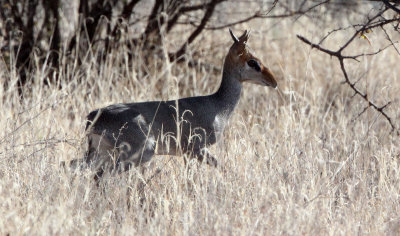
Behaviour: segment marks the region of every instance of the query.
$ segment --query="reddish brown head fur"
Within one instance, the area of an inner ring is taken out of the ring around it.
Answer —
[[[251,53],[249,47],[247,46],[247,42],[249,38],[249,31],[246,30],[238,39],[229,29],[231,35],[234,42],[225,60],[225,66],[233,69],[237,69],[240,75],[240,82],[248,82],[263,85],[270,86],[275,88],[277,85],[276,79],[272,73],[267,67],[262,64],[260,60]]]

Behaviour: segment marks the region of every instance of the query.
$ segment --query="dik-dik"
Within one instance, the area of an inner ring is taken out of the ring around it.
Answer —
[[[112,105],[92,111],[87,117],[88,149],[83,161],[85,163],[96,171],[98,178],[105,172],[113,170],[124,171],[133,166],[137,166],[149,161],[155,155],[170,155],[189,154],[202,162],[203,158],[209,165],[217,166],[217,160],[207,151],[207,147],[217,142],[220,138],[229,119],[238,103],[243,83],[248,82],[275,88],[277,84],[274,76],[268,68],[262,64],[260,60],[251,53],[247,43],[250,34],[247,30],[238,38],[230,31],[233,42],[225,58],[221,82],[217,91],[211,95],[183,98],[178,100],[117,104]]]

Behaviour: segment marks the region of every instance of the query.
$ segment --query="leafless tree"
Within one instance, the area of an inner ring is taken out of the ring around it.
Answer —
[[[363,110],[359,113],[357,117],[361,116],[366,111],[370,108],[381,114],[390,126],[392,131],[399,135],[399,127],[395,124],[393,119],[384,111],[391,103],[391,101],[380,105],[371,101],[367,93],[357,86],[358,81],[350,77],[346,69],[346,60],[352,60],[359,61],[359,58],[365,56],[373,56],[392,46],[400,56],[400,52],[395,43],[387,32],[385,27],[391,27],[395,32],[400,33],[400,8],[394,4],[399,4],[399,1],[394,1],[382,0],[377,13],[366,17],[365,23],[351,25],[354,31],[345,43],[337,50],[331,50],[320,45],[335,32],[345,30],[344,28],[338,28],[331,31],[321,39],[318,43],[314,43],[300,35],[297,36],[301,41],[322,52],[328,54],[328,55],[337,59],[344,77],[344,83],[348,85],[354,93],[354,96],[360,96],[365,101],[366,105]],[[365,35],[372,29],[380,30],[388,42],[387,46],[376,51],[368,53],[351,55],[344,54],[344,50],[350,46],[358,37],[366,37]],[[383,13],[392,13],[389,17]]]

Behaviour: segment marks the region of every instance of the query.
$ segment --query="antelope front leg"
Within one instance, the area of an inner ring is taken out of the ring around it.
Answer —
[[[193,153],[196,158],[201,162],[205,159],[207,164],[211,166],[216,167],[218,166],[218,162],[215,157],[208,152],[207,149],[204,148],[200,150]]]

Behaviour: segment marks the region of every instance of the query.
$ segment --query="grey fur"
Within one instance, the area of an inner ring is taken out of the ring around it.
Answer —
[[[86,128],[88,132],[89,146],[84,162],[98,171],[98,177],[105,171],[114,170],[124,171],[133,165],[137,166],[148,161],[156,154],[178,155],[182,153],[189,153],[200,160],[205,159],[208,164],[216,166],[217,162],[215,158],[207,152],[207,147],[216,143],[222,135],[223,131],[239,100],[242,87],[241,82],[251,80],[243,75],[244,68],[246,68],[246,62],[237,61],[240,55],[237,48],[245,48],[245,45],[234,37],[234,42],[225,60],[221,83],[219,89],[214,93],[208,96],[190,97],[177,100],[165,101],[155,101],[138,103],[116,104],[90,112]],[[248,36],[247,30],[241,37],[242,41],[247,40]],[[272,83],[264,85],[277,86],[272,74]],[[266,76],[260,72],[258,76],[258,80]],[[247,53],[248,49],[240,53]],[[179,130],[181,135],[177,135]]]

